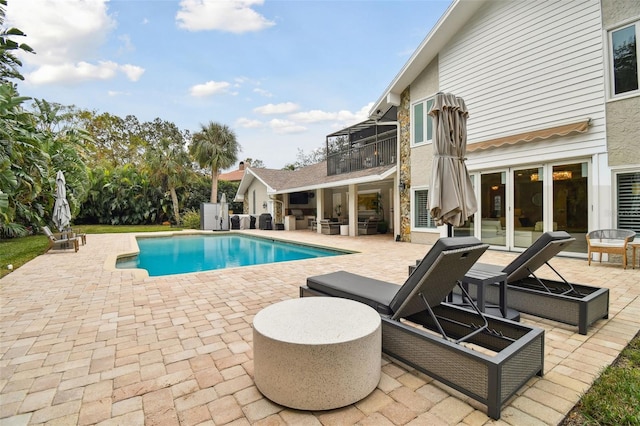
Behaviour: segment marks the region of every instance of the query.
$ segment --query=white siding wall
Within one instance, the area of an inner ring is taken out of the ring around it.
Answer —
[[[440,90],[453,93],[464,98],[470,112],[468,124],[468,142],[471,143],[572,122],[589,117],[593,120],[587,133],[547,143],[537,143],[513,147],[507,156],[502,149],[470,154],[470,166],[486,168],[488,159],[492,164],[497,165],[494,161],[502,159],[510,163],[531,161],[531,149],[540,148],[541,152],[553,158],[591,155],[606,152],[604,100],[603,46],[599,0],[527,1],[489,1],[439,54]]]

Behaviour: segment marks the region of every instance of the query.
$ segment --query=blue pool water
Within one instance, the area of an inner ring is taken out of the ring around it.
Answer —
[[[241,235],[225,234],[223,235],[197,235],[166,237],[136,238],[140,252],[138,256],[124,259],[119,259],[116,264],[116,268],[137,268],[146,269],[150,276],[158,276],[219,269],[252,265],[347,254],[346,252]]]

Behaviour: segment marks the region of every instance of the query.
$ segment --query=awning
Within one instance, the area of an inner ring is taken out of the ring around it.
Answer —
[[[586,119],[581,121],[569,124],[542,129],[508,136],[474,143],[468,143],[466,152],[471,152],[500,147],[504,145],[512,145],[540,140],[548,139],[554,137],[566,136],[577,133],[583,133],[587,131],[590,123],[590,119]]]

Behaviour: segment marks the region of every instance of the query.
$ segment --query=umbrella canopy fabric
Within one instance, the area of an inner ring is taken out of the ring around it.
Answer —
[[[62,171],[58,171],[56,177],[56,188],[55,201],[52,220],[60,232],[61,232],[70,225],[71,215],[69,204],[66,198],[66,183],[64,175]]]
[[[465,163],[466,157],[467,133],[466,126],[468,115],[468,110],[463,99],[452,94],[438,93],[435,98],[432,108],[429,113],[433,118],[433,140],[434,154],[430,195],[430,214],[438,225],[448,224],[452,226],[461,226],[472,215],[477,211],[477,204],[470,176]]]

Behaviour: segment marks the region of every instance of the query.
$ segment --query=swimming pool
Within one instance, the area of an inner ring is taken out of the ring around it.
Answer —
[[[136,237],[140,253],[136,256],[116,260],[116,268],[120,269],[137,268],[148,270],[149,276],[159,276],[228,268],[278,262],[348,254],[352,252],[328,249],[324,248],[236,234],[223,234],[221,235],[195,235],[164,237]]]

